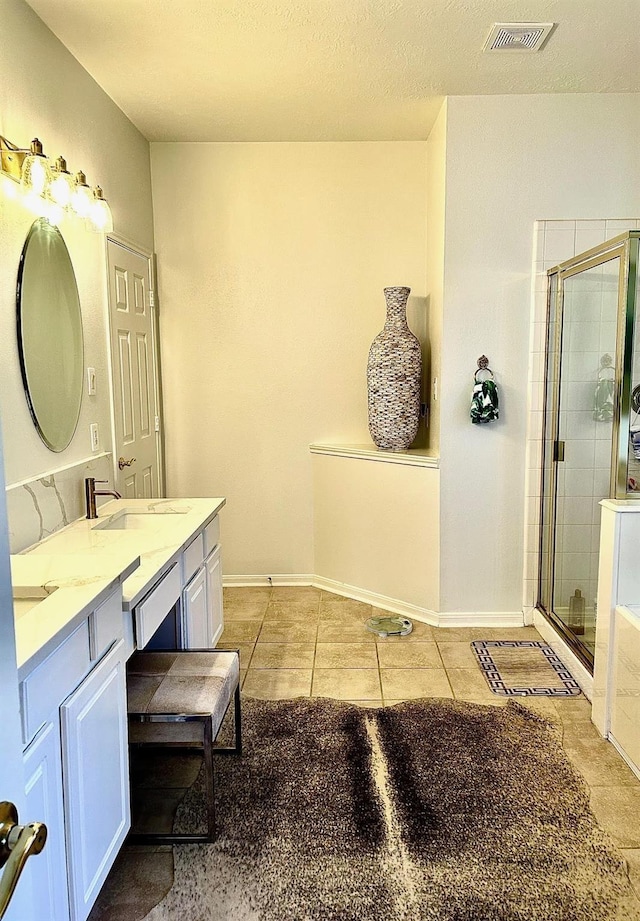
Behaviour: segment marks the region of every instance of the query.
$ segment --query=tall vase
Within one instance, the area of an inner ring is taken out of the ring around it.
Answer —
[[[379,449],[398,451],[408,449],[416,437],[420,416],[421,362],[421,348],[418,340],[408,327],[406,315],[406,307],[410,287],[389,287],[384,289],[387,313],[384,328],[375,338],[370,348],[367,369],[369,427],[372,439]]]

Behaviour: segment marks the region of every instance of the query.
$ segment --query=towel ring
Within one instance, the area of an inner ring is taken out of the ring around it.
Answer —
[[[636,414],[640,414],[640,385],[637,385],[633,390],[631,396],[631,405],[633,409]]]
[[[474,375],[474,379],[476,383],[479,383],[477,375],[482,371],[486,372],[491,376],[485,379],[495,380],[494,374],[492,370],[489,366],[489,361],[486,355],[482,355],[477,361],[478,368]]]

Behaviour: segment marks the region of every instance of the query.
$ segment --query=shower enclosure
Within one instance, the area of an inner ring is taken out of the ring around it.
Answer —
[[[636,312],[640,307],[638,268],[640,231],[627,232],[548,271],[548,310],[542,476],[540,564],[537,605],[588,668],[593,670],[600,528],[600,501],[605,498],[640,499],[640,323],[636,323]]]

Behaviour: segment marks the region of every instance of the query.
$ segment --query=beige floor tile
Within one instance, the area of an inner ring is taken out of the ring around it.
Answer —
[[[275,586],[272,590],[271,601],[293,602],[320,602],[321,590],[312,586]]]
[[[590,786],[595,787],[616,787],[627,786],[631,788],[635,788],[640,796],[640,783],[628,766],[610,743],[602,739],[578,739],[574,736],[566,740],[564,744],[565,751],[574,764],[583,775]],[[640,821],[636,822],[640,831]],[[640,799],[638,803],[640,818]]]
[[[640,786],[634,787],[623,786],[617,787],[607,787],[593,786],[591,790],[591,807],[598,821],[611,836],[617,845],[624,848],[640,848],[640,823],[638,819],[640,812]]]
[[[543,639],[535,628],[530,627],[484,627],[433,627],[434,639],[439,642],[471,642],[477,640],[539,640]]]
[[[251,642],[241,643],[223,643],[221,639],[216,647],[224,650],[225,644],[228,648],[239,649],[240,667],[241,669],[245,669],[249,667],[252,654],[254,649],[255,643]]]
[[[462,700],[473,699],[475,700],[490,699],[500,695],[494,695],[488,685],[480,669],[476,666],[475,668],[447,668],[447,672],[455,697]]]
[[[627,862],[629,877],[637,896],[640,897],[640,849],[636,848],[637,849],[626,849],[622,850],[622,853]]]
[[[316,649],[315,667],[323,669],[374,669],[378,667],[378,662],[375,644],[367,643],[318,643]]]
[[[247,620],[236,620],[225,623],[223,632],[221,636],[219,645],[224,646],[253,642],[256,640],[262,626],[262,621],[258,620],[249,621]]]
[[[347,700],[344,702],[371,709],[380,708],[383,706],[383,702],[381,698],[380,699],[364,700]]]
[[[354,623],[353,622],[341,623],[337,621],[319,621],[317,638],[318,642],[331,643],[375,643],[375,635],[371,632],[367,630],[363,623],[358,622]]]
[[[245,681],[248,670],[249,669],[245,669],[241,668],[239,678],[240,676],[240,689],[242,690],[244,685],[244,681]]]
[[[301,697],[306,697],[310,695],[311,687],[312,669],[250,669],[245,680],[243,691],[246,696],[264,699],[279,699]]]
[[[276,622],[297,621],[302,622],[317,623],[318,617],[318,603],[313,601],[305,600],[298,601],[274,601],[270,602],[266,610],[264,617],[264,622]]]
[[[384,701],[385,699],[402,700],[416,699],[424,697],[435,697],[452,698],[453,694],[445,670],[433,668],[417,669],[380,669]]]
[[[270,586],[258,586],[240,587],[231,586],[223,588],[223,604],[243,601],[250,602],[269,602],[272,590]]]
[[[320,590],[320,598],[321,602],[334,603],[340,603],[347,602],[355,600],[343,595],[325,590]]]
[[[414,620],[412,632],[404,637],[399,635],[384,637],[376,636],[376,641],[380,644],[399,644],[429,642],[434,642],[433,628],[429,625]],[[379,612],[375,608],[374,612]]]
[[[563,733],[563,745],[567,748],[573,748],[583,743],[591,741],[598,742],[603,741],[599,733],[594,724],[585,721],[572,723],[564,723],[560,717]]]
[[[263,623],[258,639],[262,643],[315,643],[318,628],[316,623],[293,621],[268,621]]]
[[[591,703],[585,698],[581,696],[579,697],[561,699],[559,698],[554,701],[558,712],[564,724],[567,725],[572,723],[591,722]]]
[[[312,697],[326,697],[345,700],[379,700],[382,696],[379,673],[377,669],[321,669],[315,668],[313,676]]]
[[[519,696],[511,698],[521,705],[530,709],[547,720],[559,729],[562,729],[562,723],[557,710],[555,700],[543,697],[531,696]]]
[[[437,644],[444,664],[446,668],[479,668],[478,661],[469,642],[445,642],[438,640]]]
[[[372,616],[372,609],[371,605],[355,600],[349,599],[344,599],[340,602],[328,601],[321,601],[320,606],[320,617],[321,621],[330,621],[343,620],[352,622],[356,620],[364,623],[368,618]]]
[[[431,642],[417,643],[402,645],[396,644],[378,644],[378,655],[380,667],[389,668],[444,668],[436,643]]]
[[[267,601],[260,602],[238,602],[234,601],[223,605],[224,617],[226,621],[231,620],[262,620],[266,611],[268,603]]]
[[[315,645],[291,643],[283,644],[257,642],[251,662],[251,669],[264,669],[313,668]]]

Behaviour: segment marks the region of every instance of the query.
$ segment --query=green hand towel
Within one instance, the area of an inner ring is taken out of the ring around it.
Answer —
[[[494,380],[489,379],[475,384],[473,392],[470,410],[470,416],[472,423],[477,424],[488,423],[499,419],[498,391]]]

